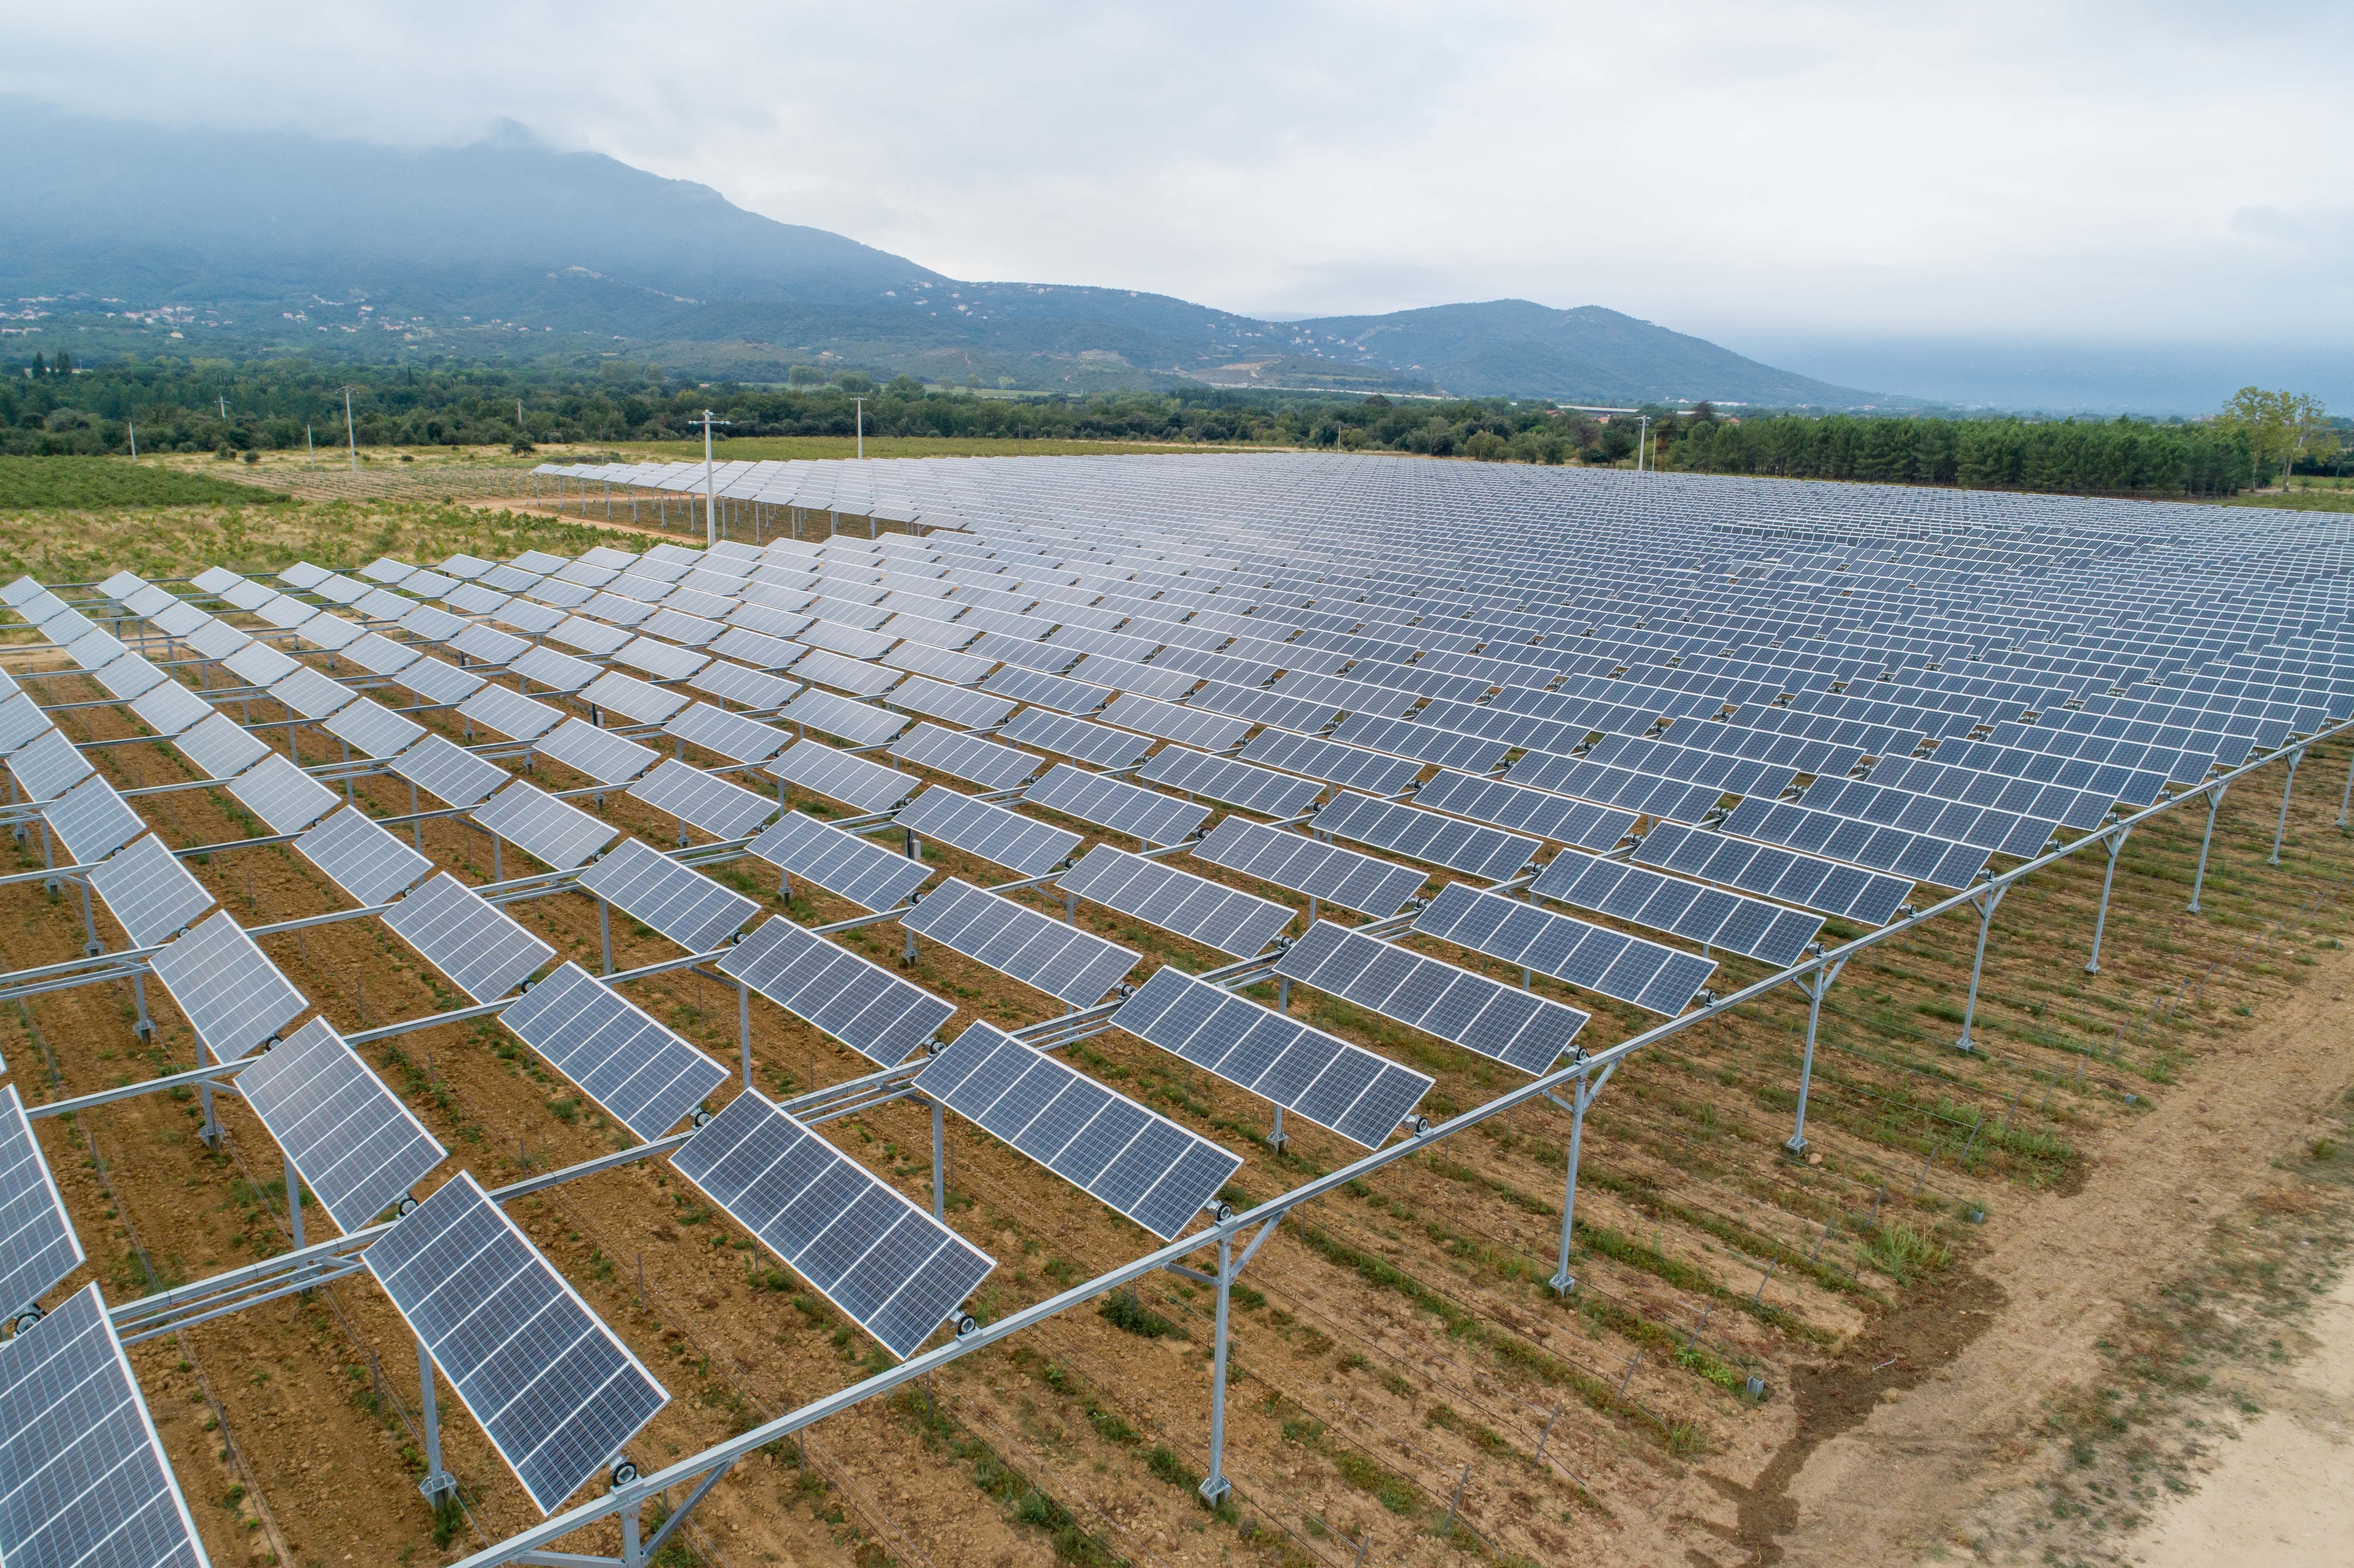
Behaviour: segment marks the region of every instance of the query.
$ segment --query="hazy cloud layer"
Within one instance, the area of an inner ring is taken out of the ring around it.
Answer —
[[[837,230],[960,277],[1128,285],[1264,314],[1340,313],[1516,294],[1559,306],[1599,302],[1734,344],[1823,333],[2287,343],[2354,337],[2354,101],[2337,69],[2354,40],[2354,11],[2269,4],[1686,5],[1655,8],[1356,2],[1285,5],[666,8],[610,5],[249,5],[196,26],[184,6],[106,3],[15,11],[0,87],[77,111],[207,126],[288,129],[409,144],[466,142],[510,117],[548,140],[708,184],[754,211]]]

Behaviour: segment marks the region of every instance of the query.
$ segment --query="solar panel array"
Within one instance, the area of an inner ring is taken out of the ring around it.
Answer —
[[[651,1139],[668,1132],[727,1077],[726,1069],[578,966],[567,961],[500,1012],[498,1020],[639,1137]]]
[[[1239,958],[1257,954],[1290,924],[1294,913],[1286,906],[1260,898],[1107,844],[1097,844],[1056,880],[1061,889]]]
[[[30,1307],[82,1263],[85,1256],[53,1177],[46,1164],[15,1086],[0,1086],[0,1310],[14,1314]]]
[[[924,1044],[955,1012],[955,1005],[785,919],[769,919],[721,956],[716,967],[790,1012],[883,1065],[896,1065]]]
[[[1587,1014],[1335,924],[1320,921],[1285,954],[1275,972],[1532,1074],[1548,1072],[1588,1020]]]
[[[1716,967],[1715,962],[1661,944],[1553,913],[1459,883],[1448,885],[1416,919],[1413,929],[1550,976],[1572,985],[1673,1017],[1689,1006]]]
[[[360,1230],[391,1207],[446,1157],[446,1150],[390,1089],[373,1074],[324,1019],[315,1019],[238,1075],[237,1088],[300,1171],[301,1178],[346,1234]]]
[[[1099,1001],[1138,962],[1138,953],[951,876],[901,917],[906,927],[1076,1007]]]
[[[746,847],[752,853],[835,895],[873,911],[895,908],[931,875],[931,869],[920,859],[890,853],[879,845],[797,810],[788,812],[753,836]]]

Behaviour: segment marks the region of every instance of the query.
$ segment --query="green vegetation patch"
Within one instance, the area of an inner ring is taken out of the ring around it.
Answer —
[[[0,457],[0,512],[33,509],[85,509],[158,506],[281,503],[286,497],[249,485],[157,465],[102,457],[58,456],[54,457]]]

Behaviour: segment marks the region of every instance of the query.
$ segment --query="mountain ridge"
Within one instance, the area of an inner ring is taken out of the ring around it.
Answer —
[[[411,151],[277,132],[208,133],[201,140],[133,122],[84,119],[17,101],[16,156],[0,166],[0,199],[16,217],[0,237],[0,294],[39,308],[55,326],[11,329],[23,342],[53,336],[81,352],[172,352],[171,343],[388,356],[632,353],[689,372],[724,363],[738,379],[778,379],[800,363],[1055,389],[1271,385],[1286,376],[1327,389],[1609,402],[1691,400],[1849,408],[1911,403],[1802,377],[1599,305],[1564,311],[1521,300],[1276,323],[1141,290],[958,280],[848,237],[745,211],[705,185],[654,175],[600,154],[556,151],[509,123],[465,147]]]

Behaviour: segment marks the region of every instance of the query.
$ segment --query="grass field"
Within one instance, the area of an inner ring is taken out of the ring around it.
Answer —
[[[0,457],[0,514],[63,509],[123,509],[249,503],[255,499],[251,488],[186,468],[102,457]]]

